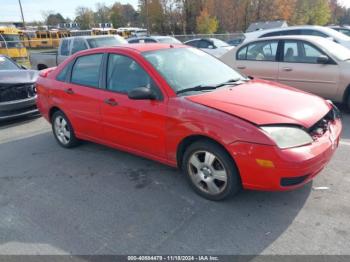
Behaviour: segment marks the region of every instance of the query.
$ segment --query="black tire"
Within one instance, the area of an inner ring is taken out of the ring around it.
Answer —
[[[51,119],[52,130],[55,138],[59,145],[65,148],[71,148],[76,147],[79,143],[80,141],[76,138],[73,127],[72,126],[69,120],[65,114],[61,111],[56,111],[53,115]],[[62,133],[65,133],[60,131],[64,129],[66,131],[64,132],[69,132],[69,137]],[[60,130],[56,129],[59,127],[57,127],[58,125],[56,121],[61,122],[61,126]],[[67,139],[66,143],[63,141],[66,141],[62,138],[64,137]],[[64,126],[63,128],[63,124],[64,122]]]
[[[345,110],[349,113],[350,113],[350,93],[349,91],[346,97],[344,102],[345,106]]]
[[[196,193],[207,199],[217,201],[230,197],[238,193],[242,187],[239,173],[234,161],[228,153],[219,145],[214,142],[207,140],[200,140],[190,145],[186,150],[183,157],[182,165],[182,169],[189,183]],[[224,171],[226,175],[226,183],[223,178],[218,180],[214,177],[223,177]],[[195,165],[192,164],[194,159],[200,161]],[[205,162],[206,158],[210,161]],[[210,189],[212,188],[216,189],[213,191]],[[206,165],[212,162],[212,164]],[[216,191],[218,187],[219,191]],[[214,160],[210,160],[214,158]]]

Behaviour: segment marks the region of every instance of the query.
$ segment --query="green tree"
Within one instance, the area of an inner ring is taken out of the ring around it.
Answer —
[[[76,17],[75,21],[79,24],[80,24],[80,28],[84,30],[85,29],[89,29],[94,22],[94,12],[89,8],[81,6],[80,6],[76,8]]]
[[[214,17],[210,16],[207,9],[203,9],[200,13],[196,20],[196,28],[198,33],[207,34],[212,34],[216,32],[218,28],[219,24],[218,20]]]

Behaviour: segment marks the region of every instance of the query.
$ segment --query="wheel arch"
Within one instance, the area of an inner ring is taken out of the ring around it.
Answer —
[[[347,106],[348,106],[348,99],[350,95],[350,84],[346,87],[343,97],[343,104]]]
[[[53,114],[59,111],[60,111],[64,113],[59,107],[55,106],[54,106],[50,108],[48,116],[49,116],[49,118],[50,122],[51,122]]]
[[[208,141],[216,144],[222,148],[228,155],[231,158],[235,165],[236,165],[235,161],[229,152],[226,148],[226,147],[222,145],[223,144],[214,139],[208,136],[202,135],[191,135],[182,139],[177,148],[176,157],[177,161],[177,165],[180,169],[181,168],[184,154],[187,148],[192,144],[198,141]]]

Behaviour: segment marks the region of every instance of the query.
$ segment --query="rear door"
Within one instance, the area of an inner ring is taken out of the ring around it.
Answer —
[[[236,56],[236,60],[235,65],[236,69],[246,75],[252,76],[263,79],[276,81],[278,74],[278,69],[277,52],[279,43],[278,40],[267,40],[265,41],[261,41],[253,42],[239,49]]]
[[[317,61],[319,57],[328,55],[309,42],[298,40],[285,40],[283,47],[283,55],[282,60],[279,65],[279,72],[278,81],[296,88],[322,96],[322,97],[331,99],[335,98],[337,92],[339,76],[339,66],[329,56],[329,63],[325,64],[320,63]]]
[[[102,130],[100,123],[100,109],[103,92],[100,88],[100,82],[102,63],[104,54],[100,53],[96,54],[91,54],[78,57],[72,65],[71,71],[71,75],[69,78],[69,83],[63,82],[60,84],[61,96],[64,111],[68,116],[74,127],[75,131],[78,135],[94,139],[100,138]]]

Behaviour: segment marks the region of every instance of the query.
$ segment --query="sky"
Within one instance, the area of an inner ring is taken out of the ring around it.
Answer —
[[[55,12],[60,12],[64,17],[75,18],[75,10],[77,6],[86,6],[94,9],[97,2],[101,2],[107,5],[113,4],[116,0],[21,0],[25,19],[26,21],[43,20],[43,12],[51,10]],[[18,0],[0,0],[0,21],[21,21],[20,11],[18,3]],[[124,4],[128,3],[133,5],[136,9],[138,4],[138,0],[117,0]],[[350,0],[338,0],[341,4],[350,8]]]
[[[100,2],[105,4],[110,5],[117,1],[123,4],[127,4],[128,3],[133,5],[135,9],[138,7],[138,0],[21,0],[25,21],[29,22],[36,20],[43,20],[43,12],[51,10],[56,13],[59,12],[65,17],[74,18],[75,16],[75,11],[76,7],[80,6],[84,6],[89,7],[95,9],[96,3]],[[21,21],[20,9],[19,7],[18,0],[0,0],[0,21]]]

